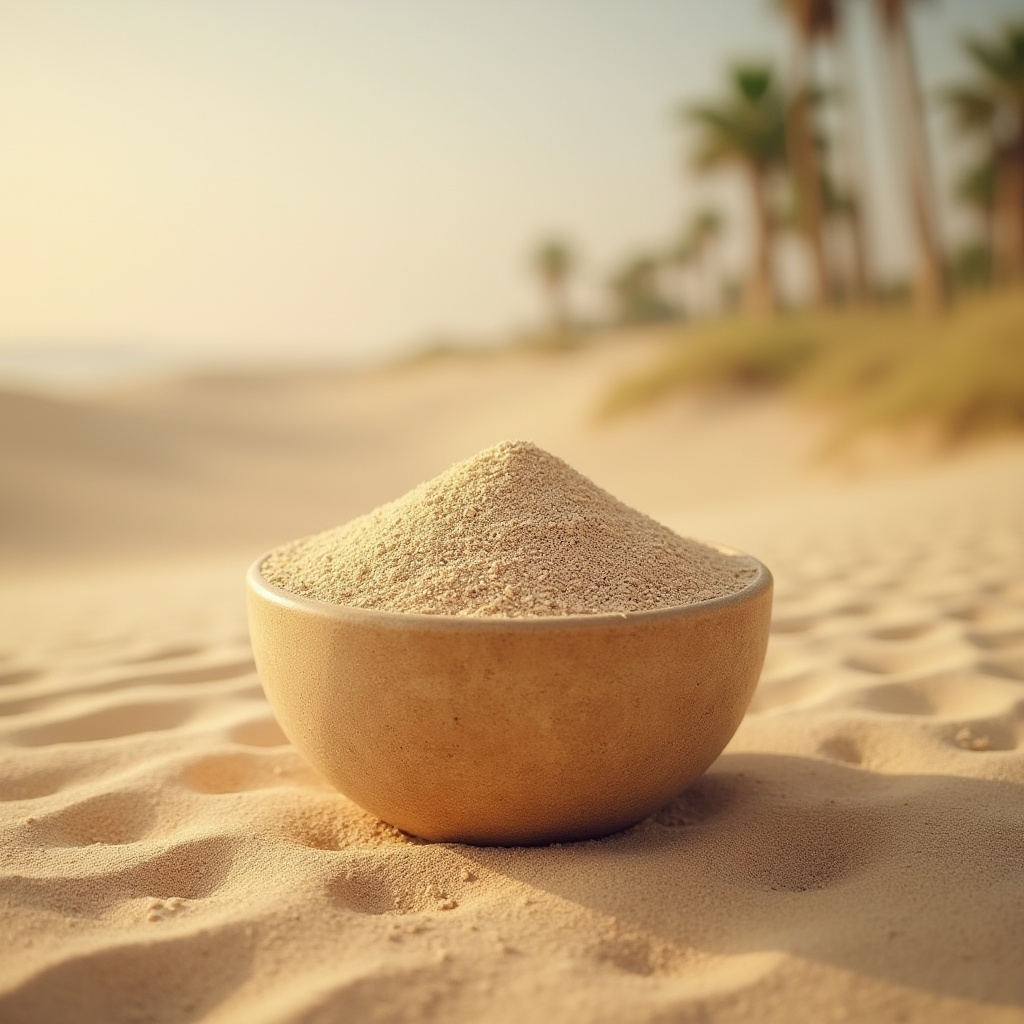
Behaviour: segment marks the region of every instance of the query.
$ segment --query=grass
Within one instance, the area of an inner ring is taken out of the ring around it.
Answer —
[[[683,390],[703,389],[788,392],[804,404],[836,410],[836,427],[825,447],[837,449],[867,430],[929,425],[948,445],[995,432],[1024,429],[1024,289],[962,298],[946,315],[924,316],[903,308],[788,314],[769,319],[730,318],[678,332],[658,361],[645,371],[619,382],[607,395],[600,410],[605,417],[622,414]]]

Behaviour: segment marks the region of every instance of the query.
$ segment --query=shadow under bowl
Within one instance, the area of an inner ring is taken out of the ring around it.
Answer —
[[[355,803],[405,832],[430,840],[489,845],[529,845],[598,837],[626,828],[660,809],[710,766],[738,728],[755,689],[768,643],[773,577],[761,562],[727,548],[717,549],[756,565],[757,575],[738,593],[685,606],[616,615],[509,618],[403,614],[335,605],[297,596],[268,582],[260,571],[266,555],[251,566],[247,579],[250,632],[258,674],[283,731],[314,768]]]

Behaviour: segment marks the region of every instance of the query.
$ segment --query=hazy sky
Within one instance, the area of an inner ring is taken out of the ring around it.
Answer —
[[[363,354],[443,335],[495,334],[528,325],[540,315],[527,257],[536,239],[553,230],[570,236],[585,257],[579,305],[597,311],[601,284],[622,256],[669,240],[687,209],[716,194],[730,203],[730,258],[738,268],[745,252],[745,205],[736,185],[700,183],[683,171],[683,134],[671,116],[678,102],[716,94],[729,60],[753,56],[785,56],[789,36],[767,0],[113,0],[0,0],[0,344],[134,344],[193,352]],[[872,128],[868,153],[873,248],[887,273],[905,267],[909,243],[882,110],[883,71],[871,59],[867,0],[853,0],[853,35]],[[926,85],[963,74],[955,40],[964,29],[986,32],[1022,10],[1021,0],[937,0],[915,13],[916,39]],[[940,122],[933,134],[947,176],[955,166]]]

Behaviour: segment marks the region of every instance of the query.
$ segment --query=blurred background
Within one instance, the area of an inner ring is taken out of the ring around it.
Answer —
[[[0,29],[0,551],[11,566],[260,548],[347,520],[506,436],[527,437],[554,451],[631,504],[663,517],[847,485],[852,476],[918,472],[923,465],[1019,444],[1024,420],[1024,11],[1019,0],[625,0],[321,2],[2,0]]]

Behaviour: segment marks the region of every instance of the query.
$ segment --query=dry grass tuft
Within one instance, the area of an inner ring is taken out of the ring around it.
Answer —
[[[947,316],[925,316],[898,309],[790,314],[771,319],[732,318],[678,332],[654,366],[617,384],[606,397],[599,412],[605,417],[620,414],[687,389],[786,390],[808,405],[837,409],[839,421],[827,447],[839,448],[867,429],[930,425],[949,444],[1000,431],[1024,429],[1024,290],[965,298]]]

